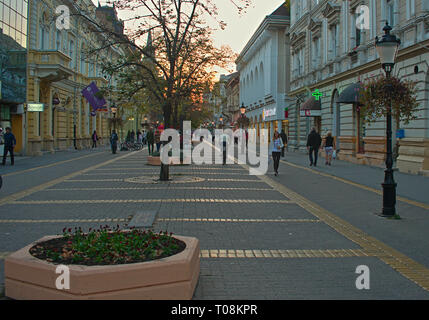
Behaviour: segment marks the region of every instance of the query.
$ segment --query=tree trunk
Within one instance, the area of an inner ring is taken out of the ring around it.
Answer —
[[[164,123],[165,129],[166,129],[170,128],[171,108],[171,102],[169,102],[164,105],[163,111],[164,115]],[[161,161],[160,176],[160,181],[168,181],[169,179],[169,165],[164,165]],[[167,144],[167,142],[162,142],[162,146],[163,145]]]

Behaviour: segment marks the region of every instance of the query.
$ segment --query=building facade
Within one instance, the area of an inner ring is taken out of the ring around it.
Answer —
[[[24,113],[24,105],[26,101],[27,81],[27,48],[28,26],[28,0],[14,1],[5,1],[1,0],[0,3],[0,126],[3,131],[7,127],[11,127],[17,139],[16,152],[21,152],[23,148],[23,138],[22,134],[24,129],[23,115]],[[0,153],[3,154],[3,145],[0,145]]]
[[[236,72],[231,74],[228,80],[225,85],[226,97],[226,107],[224,111],[223,111],[227,118],[233,123],[237,120],[239,116],[240,100],[240,76],[238,72]]]
[[[418,119],[407,124],[399,123],[394,129],[404,129],[405,137],[397,140],[394,134],[397,167],[400,171],[414,173],[425,173],[429,168],[429,72],[427,62],[429,58],[429,0],[352,0],[348,1],[304,0],[299,1],[291,0],[291,26],[290,30],[292,66],[291,71],[291,88],[290,95],[293,99],[289,106],[290,123],[289,142],[289,150],[305,150],[307,136],[311,128],[315,127],[323,135],[330,131],[336,137],[339,158],[358,163],[380,166],[384,165],[386,140],[385,133],[385,119],[380,119],[375,124],[367,125],[360,118],[358,101],[353,99],[353,92],[359,91],[362,82],[379,75],[383,72],[375,48],[375,37],[383,34],[382,30],[387,21],[393,28],[392,33],[402,40],[393,74],[401,79],[417,81],[419,110],[416,115]]]
[[[107,143],[110,133],[108,120],[112,116],[107,109],[93,113],[88,101],[82,96],[82,89],[94,81],[100,89],[110,87],[109,96],[105,97],[108,107],[112,102],[116,80],[102,73],[102,63],[118,57],[123,53],[122,48],[110,48],[95,55],[88,55],[88,49],[97,47],[101,42],[104,35],[100,33],[89,32],[89,25],[73,13],[87,11],[92,19],[100,19],[104,16],[115,14],[113,18],[107,18],[116,30],[123,29],[123,23],[118,19],[114,8],[94,6],[91,0],[72,1],[68,0],[25,0],[8,2],[16,7],[8,7],[9,20],[0,22],[2,31],[1,40],[2,97],[0,101],[2,118],[2,126],[10,125],[17,139],[16,153],[31,155],[41,155],[46,152],[53,152],[73,147],[78,149],[90,147],[92,134],[95,129],[100,138],[99,143]],[[58,28],[56,9],[65,5],[70,11],[70,25]],[[0,0],[0,17],[5,16],[6,4]],[[9,57],[8,65],[5,70],[5,46]],[[6,70],[13,70],[15,76],[11,78]],[[11,110],[6,112],[5,104]],[[36,104],[37,111],[31,109]]]
[[[288,132],[288,116],[286,109],[288,98],[287,93],[289,90],[289,67],[290,63],[289,30],[290,23],[289,8],[285,5],[281,5],[279,8],[265,18],[244,48],[236,61],[237,66],[237,70],[240,74],[240,107],[243,103],[246,108],[246,115],[250,121],[250,128],[257,129],[257,135],[259,135],[261,129],[268,129],[270,140],[275,130],[281,131],[282,128]]]

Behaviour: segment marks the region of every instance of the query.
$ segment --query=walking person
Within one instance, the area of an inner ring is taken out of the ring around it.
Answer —
[[[98,136],[96,132],[96,131],[95,129],[92,135],[92,148],[96,148],[97,146],[97,141],[99,140]]]
[[[321,137],[314,127],[313,127],[309,135],[308,134],[307,144],[307,148],[309,152],[309,154],[310,166],[317,166],[318,154],[322,141]],[[314,157],[313,159],[313,155],[314,153]]]
[[[134,143],[135,141],[135,133],[133,129],[131,132],[130,139],[131,143]]]
[[[146,137],[148,146],[148,151],[150,156],[154,151],[154,133],[152,128],[149,128],[149,132],[148,130]]]
[[[143,142],[143,136],[141,132],[142,131],[138,131],[138,136],[137,134],[138,138],[137,140],[139,144],[142,144]]]
[[[110,140],[112,152],[114,154],[116,154],[117,149],[117,145],[118,139],[119,141],[118,135],[117,135],[115,130],[113,130],[111,135]]]
[[[274,164],[274,168],[275,176],[278,176],[278,171],[281,154],[282,147],[284,146],[282,140],[278,131],[275,131],[274,133],[272,145],[272,149],[271,150]]]
[[[143,144],[146,145],[147,141],[147,132],[148,131],[144,130],[142,135],[143,139]]]
[[[164,131],[164,127],[163,125],[159,125],[155,133],[155,141],[157,149],[157,152],[160,152],[161,142],[161,136],[163,129]]]
[[[14,165],[14,148],[16,145],[16,139],[12,132],[10,127],[6,127],[6,132],[3,137],[4,141],[4,150],[2,166],[6,164],[6,159],[8,151],[10,154],[11,161],[11,165]]]
[[[282,138],[283,145],[281,153],[281,155],[284,159],[285,155],[285,149],[288,141],[287,136],[284,130],[285,129],[282,129],[280,134],[281,140]]]
[[[325,149],[326,159],[325,165],[329,165],[330,167],[332,160],[333,152],[335,149],[335,142],[331,132],[328,132],[322,147],[323,148]]]

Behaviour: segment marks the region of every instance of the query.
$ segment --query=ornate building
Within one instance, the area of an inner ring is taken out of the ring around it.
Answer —
[[[418,119],[406,125],[401,123],[399,128],[404,129],[405,137],[394,141],[397,152],[397,166],[401,171],[415,173],[426,173],[429,168],[429,73],[427,61],[429,61],[429,0],[352,0],[348,1],[304,0],[291,0],[291,26],[290,30],[292,63],[290,96],[295,100],[289,105],[290,115],[289,149],[306,150],[306,137],[312,126],[316,127],[323,136],[330,130],[336,138],[340,158],[358,163],[383,166],[385,154],[385,119],[380,119],[377,123],[365,126],[361,119],[355,93],[360,87],[360,82],[380,74],[382,70],[375,48],[375,37],[382,34],[382,29],[386,22],[393,26],[393,33],[402,40],[394,71],[395,76],[417,82],[419,103],[421,107],[417,115]],[[320,92],[321,96],[316,98],[312,94]]]
[[[24,112],[24,104],[26,100],[27,76],[27,32],[28,10],[28,0],[11,1],[0,1],[0,126],[3,130],[7,127],[11,127],[16,137],[17,141],[15,152],[19,153],[23,150]],[[0,145],[0,154],[3,155],[3,145]]]
[[[27,103],[44,103],[44,112],[26,112],[26,153],[30,155],[40,155],[44,152],[52,152],[73,147],[78,149],[89,147],[92,133],[95,129],[101,139],[100,143],[106,143],[110,134],[108,123],[109,113],[107,109],[93,113],[88,101],[82,96],[81,91],[92,82],[96,83],[98,88],[109,87],[109,96],[104,97],[109,107],[114,99],[111,94],[114,90],[116,80],[102,73],[102,62],[118,58],[123,51],[118,47],[110,47],[106,50],[101,51],[96,55],[87,55],[89,48],[97,48],[106,36],[102,33],[89,32],[89,23],[74,13],[81,12],[87,12],[91,19],[103,21],[102,17],[107,16],[105,20],[110,21],[115,30],[123,28],[123,23],[118,20],[114,8],[102,7],[95,7],[91,0],[42,0],[38,1],[30,0],[29,5],[28,73]],[[59,29],[55,12],[60,5],[65,5],[70,11],[70,25]]]

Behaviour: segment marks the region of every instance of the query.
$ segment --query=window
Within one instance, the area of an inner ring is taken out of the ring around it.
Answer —
[[[85,53],[85,48],[82,44],[80,56],[80,70],[82,74],[86,74],[86,70]]]
[[[59,30],[57,30],[56,35],[56,47],[55,47],[57,51],[60,51],[61,49],[61,31]]]
[[[312,59],[313,69],[317,69],[319,67],[320,61],[320,37],[316,37],[313,41],[313,52],[312,56],[313,60]]]
[[[49,32],[46,26],[45,26],[41,24],[39,28],[39,49],[42,50],[48,49],[49,39]]]
[[[393,27],[394,26],[396,21],[395,20],[394,9],[395,7],[394,0],[387,0],[386,3],[386,20],[388,21],[389,25]]]
[[[361,29],[359,28],[355,28],[355,47],[356,47],[360,46],[361,42]]]
[[[407,20],[411,19],[415,14],[415,0],[407,0],[406,3],[406,12]],[[427,2],[426,0],[425,2]]]
[[[75,57],[74,56],[74,41],[72,40],[70,40],[69,45],[69,55],[71,59],[70,63],[70,67],[73,68],[74,66]]]
[[[89,77],[94,77],[94,64],[95,63],[91,62],[89,64]]]
[[[335,59],[337,56],[337,34],[338,30],[337,25],[333,25],[330,29],[330,57],[331,59]]]

